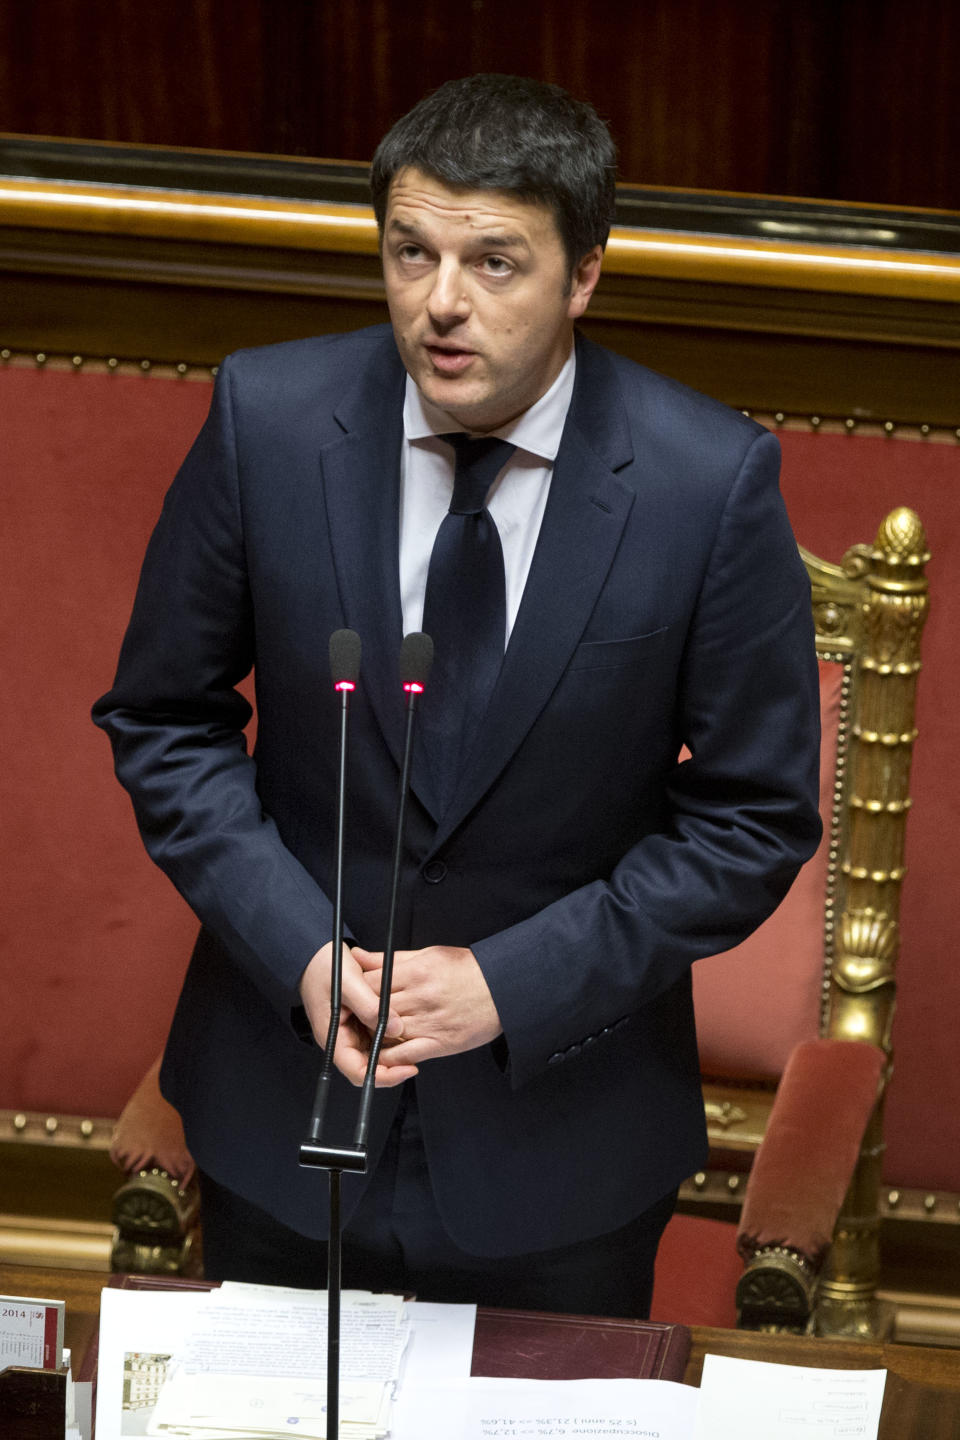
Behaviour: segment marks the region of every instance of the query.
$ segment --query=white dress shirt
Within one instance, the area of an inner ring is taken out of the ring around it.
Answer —
[[[506,645],[514,625],[542,523],[556,457],[573,390],[575,371],[574,349],[550,389],[522,415],[493,433],[518,447],[495,480],[488,495],[488,509],[500,536],[504,559],[506,588]],[[399,564],[404,633],[421,630],[428,565],[438,529],[449,508],[454,484],[454,457],[451,445],[436,439],[437,435],[464,429],[449,413],[431,404],[408,375],[403,414],[404,434],[401,456]]]

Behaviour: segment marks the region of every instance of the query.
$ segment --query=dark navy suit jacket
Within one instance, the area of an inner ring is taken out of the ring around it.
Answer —
[[[508,1255],[567,1243],[624,1225],[706,1160],[690,982],[691,962],[737,943],[774,909],[817,840],[818,701],[808,585],[777,489],[777,440],[744,416],[581,340],[575,387],[532,568],[496,690],[448,811],[437,814],[424,755],[416,760],[397,947],[472,946],[497,1004],[505,1035],[492,1045],[424,1064],[416,1084],[436,1201],[453,1240],[473,1254]],[[307,961],[331,936],[330,884],[339,709],[328,678],[327,637],[347,625],[363,637],[363,668],[352,711],[345,907],[350,934],[367,948],[382,949],[404,716],[396,668],[402,628],[398,573],[398,479],[404,373],[387,327],[239,353],[223,364],[208,420],[170,491],[149,549],[114,689],[96,705],[149,849],[203,922],[169,1040],[162,1080],[201,1168],[305,1234],[326,1233],[325,1178],[297,1167],[320,1058],[301,1037],[297,982]],[[357,1092],[338,1076],[327,1138],[348,1140]],[[249,708],[233,687],[254,666],[259,730],[253,758],[241,737]],[[370,1152],[381,1148],[398,1097],[378,1091]],[[345,1176],[345,1220],[365,1182]]]

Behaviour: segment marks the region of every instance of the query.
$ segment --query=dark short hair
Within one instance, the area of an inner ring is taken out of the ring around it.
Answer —
[[[557,85],[526,78],[495,74],[480,74],[446,82],[395,123],[378,147],[372,163],[370,184],[378,226],[383,234],[390,182],[403,168],[414,167],[453,188],[503,191],[552,210],[571,270],[593,246],[605,244],[613,217],[617,152],[609,131],[590,104],[576,100]]]

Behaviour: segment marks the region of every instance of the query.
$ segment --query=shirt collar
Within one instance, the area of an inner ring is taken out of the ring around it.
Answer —
[[[574,346],[570,355],[553,383],[546,393],[517,418],[492,433],[549,462],[555,461],[574,387],[576,363]],[[408,375],[406,381],[403,420],[405,437],[410,442],[464,428],[449,413],[432,404]]]

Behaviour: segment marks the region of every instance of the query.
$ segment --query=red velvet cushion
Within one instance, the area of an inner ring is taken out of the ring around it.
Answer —
[[[759,1247],[780,1245],[800,1252],[817,1265],[830,1242],[837,1217],[855,1167],[866,1125],[878,1096],[885,1059],[881,1049],[865,1042],[823,1039],[800,1045],[791,1057],[780,1084],[764,1139],[749,1176],[737,1243],[745,1259]]]
[[[662,1322],[729,1328],[736,1327],[735,1289],[744,1267],[736,1249],[736,1229],[732,1223],[675,1213],[667,1226],[658,1249],[650,1319]]]

